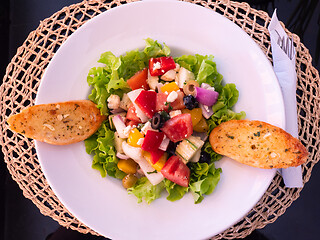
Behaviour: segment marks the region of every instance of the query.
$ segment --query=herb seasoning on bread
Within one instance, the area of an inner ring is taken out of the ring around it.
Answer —
[[[27,137],[44,142],[56,145],[65,145],[83,141],[97,131],[101,124],[105,119],[106,117],[101,115],[100,111],[92,101],[86,100],[78,100],[76,101],[72,101],[47,104],[42,104],[29,107],[25,109],[20,113],[10,116],[7,121],[10,129]]]
[[[212,130],[209,137],[210,144],[215,152],[231,158],[239,162],[250,166],[267,169],[276,168],[285,168],[297,166],[305,163],[308,157],[308,152],[301,142],[280,128],[261,121],[251,120],[231,120],[221,124]]]

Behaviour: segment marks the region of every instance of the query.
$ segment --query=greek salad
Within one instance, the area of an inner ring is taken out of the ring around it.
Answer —
[[[187,192],[191,192],[195,203],[200,203],[206,195],[211,194],[220,180],[221,169],[215,167],[215,162],[222,157],[213,151],[207,139],[211,130],[222,122],[234,119],[242,119],[246,116],[244,112],[237,113],[232,110],[238,99],[239,94],[234,83],[224,84],[222,75],[218,72],[212,55],[185,55],[178,57],[172,57],[168,46],[148,38],[144,50],[135,49],[119,57],[110,52],[103,53],[98,62],[104,65],[90,69],[87,80],[92,89],[89,99],[96,103],[102,114],[109,116],[97,132],[85,141],[86,152],[93,155],[92,167],[100,171],[102,177],[109,176],[120,179],[124,188],[138,198],[138,202],[146,201],[148,204],[160,197],[162,192],[167,192],[167,200],[174,201],[181,199]]]

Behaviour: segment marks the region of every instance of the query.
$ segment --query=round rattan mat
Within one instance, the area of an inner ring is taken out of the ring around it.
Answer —
[[[40,23],[39,27],[29,35],[9,64],[0,89],[1,103],[0,108],[1,136],[0,140],[5,161],[12,177],[23,191],[24,196],[29,199],[40,209],[41,213],[54,219],[62,226],[84,233],[98,234],[82,223],[63,206],[48,184],[42,171],[38,160],[33,141],[22,136],[11,132],[7,127],[6,120],[9,115],[19,112],[27,106],[33,105],[42,76],[51,59],[60,46],[70,35],[87,21],[99,14],[112,8],[136,0],[126,0],[103,1],[95,0],[93,1],[86,1],[66,7]],[[320,112],[319,73],[312,65],[312,60],[307,48],[301,43],[298,36],[287,31],[288,35],[293,37],[297,53],[296,69],[298,78],[297,91],[299,133],[300,139],[307,148],[310,154],[309,159],[303,166],[303,180],[305,184],[310,178],[312,169],[319,159],[319,120]],[[225,239],[242,238],[248,235],[254,230],[273,222],[299,197],[301,189],[291,189],[284,187],[281,175],[276,175],[266,193],[251,211],[238,223],[211,239]],[[247,32],[263,50],[270,61],[272,61],[269,33],[267,29],[270,19],[267,13],[250,8],[249,4],[233,2],[225,0],[218,1],[184,0],[213,10],[228,18]]]

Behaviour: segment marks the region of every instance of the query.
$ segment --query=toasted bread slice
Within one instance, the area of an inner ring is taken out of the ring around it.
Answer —
[[[10,129],[24,135],[29,138],[56,145],[65,145],[70,144],[84,140],[93,134],[99,128],[105,117],[101,115],[99,110],[94,103],[88,100],[79,100],[77,101],[72,101],[37,105],[26,108],[20,113],[9,117],[7,121]]]
[[[239,120],[231,120],[217,126],[210,134],[209,139],[211,145],[214,151],[231,158],[241,163],[255,167],[267,169],[276,168],[286,168],[300,165],[307,161],[308,156],[308,152],[301,142],[280,128],[261,121]]]

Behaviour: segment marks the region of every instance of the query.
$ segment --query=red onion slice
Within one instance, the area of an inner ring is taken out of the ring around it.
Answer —
[[[165,151],[166,151],[169,144],[170,143],[170,139],[165,136],[164,137],[164,138],[159,147],[160,150]]]
[[[116,158],[117,157],[120,159],[129,159],[129,157],[127,155],[119,153],[118,151],[116,154]]]
[[[126,127],[126,126],[121,116],[122,115],[117,115],[113,117],[112,120],[117,132],[118,132],[120,138],[126,138],[126,136],[124,134],[124,130]]]
[[[213,114],[213,112],[212,107],[207,106],[200,103],[201,104],[199,104],[202,111],[202,115],[207,119],[209,119]]]
[[[114,109],[110,111],[112,114],[116,114],[126,112],[121,108],[117,108],[119,109]]]
[[[217,99],[218,99],[219,93],[215,91],[202,88],[198,87],[196,87],[196,96],[195,96],[198,102],[202,104],[207,106],[211,106],[216,103]]]
[[[207,140],[208,136],[209,135],[205,132],[196,132],[194,130],[192,135],[196,137],[200,137],[201,140],[205,142]]]

